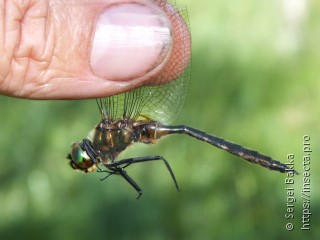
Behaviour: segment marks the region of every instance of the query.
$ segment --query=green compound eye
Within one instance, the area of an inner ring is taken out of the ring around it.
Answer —
[[[73,169],[78,170],[79,170],[85,173],[94,172],[97,168],[97,167],[93,158],[92,160],[87,153],[86,149],[86,145],[82,142],[76,142],[78,143],[73,143],[71,147],[72,148],[70,153],[68,154],[67,159],[70,161],[69,164]]]
[[[70,164],[73,169],[76,169],[85,172],[91,172],[95,170],[96,169],[95,166],[94,162],[81,147],[81,143],[75,143],[72,145],[72,149],[71,152],[68,157],[69,160],[71,160]]]
[[[82,150],[79,144],[80,143],[74,143],[72,146],[71,156],[72,160],[75,164],[80,164],[80,166],[82,162],[87,161],[86,158],[88,158],[87,154]]]

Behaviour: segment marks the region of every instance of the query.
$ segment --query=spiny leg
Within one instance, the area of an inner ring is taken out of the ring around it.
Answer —
[[[166,167],[170,174],[174,182],[177,191],[181,191],[178,185],[177,181],[173,172],[169,164],[166,159],[161,156],[146,156],[144,157],[140,157],[124,159],[107,164],[104,164],[107,168],[118,167],[120,166],[123,169],[131,165],[131,164],[145,162],[151,161],[162,160],[166,166]],[[125,164],[122,167],[121,165]]]
[[[108,173],[108,175],[102,178],[100,178],[100,181],[104,181],[106,179],[110,176],[114,174],[119,174],[115,171],[110,171],[103,169],[98,169],[97,172],[102,173]]]
[[[138,193],[138,195],[136,199],[139,199],[141,197],[142,193],[142,191],[138,184],[128,175],[126,171],[121,168],[117,168],[117,172],[134,188]]]
[[[95,150],[93,148],[91,141],[90,141],[87,139],[83,139],[83,141],[81,147],[85,148],[83,149],[88,155],[92,161],[93,161],[97,168],[99,172],[102,171],[102,172],[106,170],[101,169],[98,164],[99,163],[99,159],[97,154]]]
[[[95,164],[97,167],[97,172],[101,172],[110,173],[107,176],[100,179],[102,181],[109,177],[110,176],[119,172],[114,170],[110,171],[109,171],[105,169],[101,169],[98,164],[99,164],[99,160],[98,156],[96,152],[93,148],[91,141],[90,141],[87,139],[83,139],[83,143],[82,145],[84,149],[90,158]]]
[[[138,184],[131,178],[123,168],[119,167],[114,167],[116,168],[109,169],[112,171],[105,170],[101,170],[98,172],[105,172],[110,173],[107,176],[100,179],[102,181],[106,179],[110,176],[114,174],[119,174],[135,189],[138,193],[139,194],[137,198],[138,200],[141,197],[142,193],[142,191]]]

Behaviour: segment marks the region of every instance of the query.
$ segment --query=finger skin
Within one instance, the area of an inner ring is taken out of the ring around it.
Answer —
[[[159,68],[142,76],[122,81],[116,81],[102,78],[93,74],[89,65],[90,53],[92,38],[96,20],[100,13],[104,9],[115,4],[137,2],[144,4],[150,4],[161,5],[163,10],[168,14],[173,27],[173,39],[182,39],[179,35],[184,34],[190,47],[190,33],[181,16],[175,14],[177,10],[164,1],[140,0],[99,0],[95,1],[89,0],[31,0],[27,1],[9,0],[0,2],[0,93],[15,97],[33,99],[73,99],[96,98],[117,94],[144,85],[152,84],[153,78],[166,77],[165,81],[169,81],[180,75],[189,62],[191,50],[186,51],[182,49],[178,41],[173,41],[173,52],[171,58]]]

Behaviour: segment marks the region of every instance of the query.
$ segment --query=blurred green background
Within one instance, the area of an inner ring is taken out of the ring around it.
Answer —
[[[295,168],[302,172],[302,137],[306,134],[311,137],[312,156],[311,163],[311,231],[301,231],[302,202],[300,195],[302,184],[302,175],[295,177],[295,193],[294,230],[290,232],[285,229],[285,224],[289,222],[285,217],[286,209],[285,175],[249,164],[209,145],[184,136],[171,136],[152,146],[136,145],[124,153],[122,157],[152,155],[163,155],[170,162],[183,192],[177,193],[164,165],[157,162],[132,166],[128,171],[145,191],[140,200],[135,200],[136,192],[121,178],[114,176],[101,183],[99,173],[85,175],[72,170],[65,159],[72,142],[82,139],[100,119],[94,100],[80,101],[28,101],[0,96],[0,239],[125,239],[272,239],[300,239],[306,236],[319,238],[320,193],[315,185],[319,180],[319,148],[320,86],[319,77],[320,47],[320,2],[301,0],[266,0],[216,1],[210,0],[192,1],[182,0],[177,3],[187,5],[193,41],[192,77],[185,106],[177,123],[186,124],[260,151],[284,162],[288,153],[295,153]]]

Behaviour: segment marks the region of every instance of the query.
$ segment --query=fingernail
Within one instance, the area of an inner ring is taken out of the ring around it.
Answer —
[[[157,6],[148,6],[138,3],[126,3],[120,4],[112,5],[104,10],[98,18],[92,44],[90,63],[91,68],[94,74],[105,79],[112,80],[125,81],[139,77],[151,71],[165,60],[173,44],[171,24],[165,13]]]

